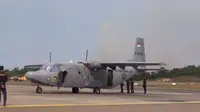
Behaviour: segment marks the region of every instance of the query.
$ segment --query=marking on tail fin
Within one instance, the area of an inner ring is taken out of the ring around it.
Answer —
[[[146,58],[145,60],[145,52],[144,39],[139,37],[136,38],[135,49],[134,54],[132,60],[132,61],[137,62],[145,62]]]
[[[140,43],[139,45],[138,43],[137,47],[141,47]]]
[[[135,52],[135,55],[144,56],[144,53],[142,52]]]

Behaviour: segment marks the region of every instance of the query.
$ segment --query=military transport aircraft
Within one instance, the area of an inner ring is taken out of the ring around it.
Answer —
[[[38,93],[42,93],[42,88],[39,86],[44,85],[44,86],[61,87],[67,87],[72,88],[72,93],[77,93],[79,92],[79,88],[89,88],[93,89],[93,93],[100,94],[100,89],[111,89],[119,85],[123,82],[128,80],[139,73],[141,69],[144,71],[145,70],[150,70],[144,68],[138,68],[138,67],[162,65],[167,65],[166,64],[159,62],[154,63],[150,62],[145,62],[145,57],[144,38],[136,38],[135,52],[132,60],[125,61],[119,62],[107,62],[91,61],[71,62],[63,63],[59,63],[53,62],[44,64],[41,68],[40,70],[33,72],[28,72],[25,74],[26,78],[37,85],[36,92]]]

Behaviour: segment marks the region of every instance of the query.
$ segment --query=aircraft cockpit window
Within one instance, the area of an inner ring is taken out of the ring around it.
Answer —
[[[51,69],[51,66],[48,66],[44,69],[48,71]]]
[[[39,69],[44,70],[46,66],[43,66]]]

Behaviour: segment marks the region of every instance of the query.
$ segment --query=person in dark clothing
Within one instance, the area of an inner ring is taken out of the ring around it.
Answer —
[[[123,92],[123,88],[124,84],[122,82],[120,85],[121,91],[122,94]]]
[[[144,94],[146,94],[147,89],[147,85],[146,78],[144,78],[143,82]]]
[[[130,93],[130,88],[129,87],[130,85],[129,80],[126,81],[127,85],[127,93]]]
[[[131,93],[134,93],[134,82],[132,77],[131,80]]]
[[[7,94],[6,83],[8,79],[7,74],[4,73],[6,72],[3,72],[4,67],[2,66],[0,66],[0,104],[1,102],[1,93],[2,91],[4,102],[3,100],[3,105],[6,106],[7,98]]]
[[[57,87],[59,90],[62,82],[62,73],[64,72],[60,71],[57,76],[56,83],[57,81]]]
[[[7,103],[7,90],[6,90],[6,85],[5,82],[2,83],[2,82],[0,83],[0,89],[3,95],[3,106],[6,106],[6,103]],[[0,103],[1,103],[1,96],[0,96]],[[0,94],[0,95],[2,95]]]

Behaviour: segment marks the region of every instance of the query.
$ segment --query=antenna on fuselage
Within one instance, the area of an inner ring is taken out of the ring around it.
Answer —
[[[86,59],[85,59],[87,62],[88,54],[88,48],[86,51]]]
[[[50,51],[49,58],[49,62],[51,62],[52,54]]]

